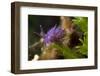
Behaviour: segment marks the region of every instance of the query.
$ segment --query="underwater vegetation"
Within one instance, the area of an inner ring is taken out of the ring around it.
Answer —
[[[40,27],[35,26],[40,29],[40,31],[36,31],[35,29],[30,28],[34,34],[34,36],[34,37],[30,39],[30,29],[29,32],[29,42],[31,41],[31,44],[29,44],[29,60],[44,60],[61,59],[70,59],[87,58],[88,56],[88,18],[86,17],[72,17],[60,16],[56,18],[60,20],[55,20],[59,23],[52,22],[55,24],[51,26],[48,26],[45,32],[44,26],[42,26],[40,22],[40,25],[38,20],[39,19],[35,20],[36,21],[37,21],[38,22],[38,26]],[[30,21],[32,21],[32,18],[34,16],[30,16]],[[31,40],[33,39],[33,43]],[[50,19],[49,17],[48,20]],[[31,34],[32,35],[33,37],[33,34]],[[33,20],[34,21],[34,19]]]

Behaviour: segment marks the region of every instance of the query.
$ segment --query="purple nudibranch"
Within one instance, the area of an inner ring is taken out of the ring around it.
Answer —
[[[61,40],[59,39],[62,39],[64,37],[64,33],[65,33],[63,29],[60,27],[58,27],[54,26],[54,27],[50,29],[47,33],[47,34],[44,35],[43,40],[44,38],[44,43],[47,45],[53,42],[57,42]]]

